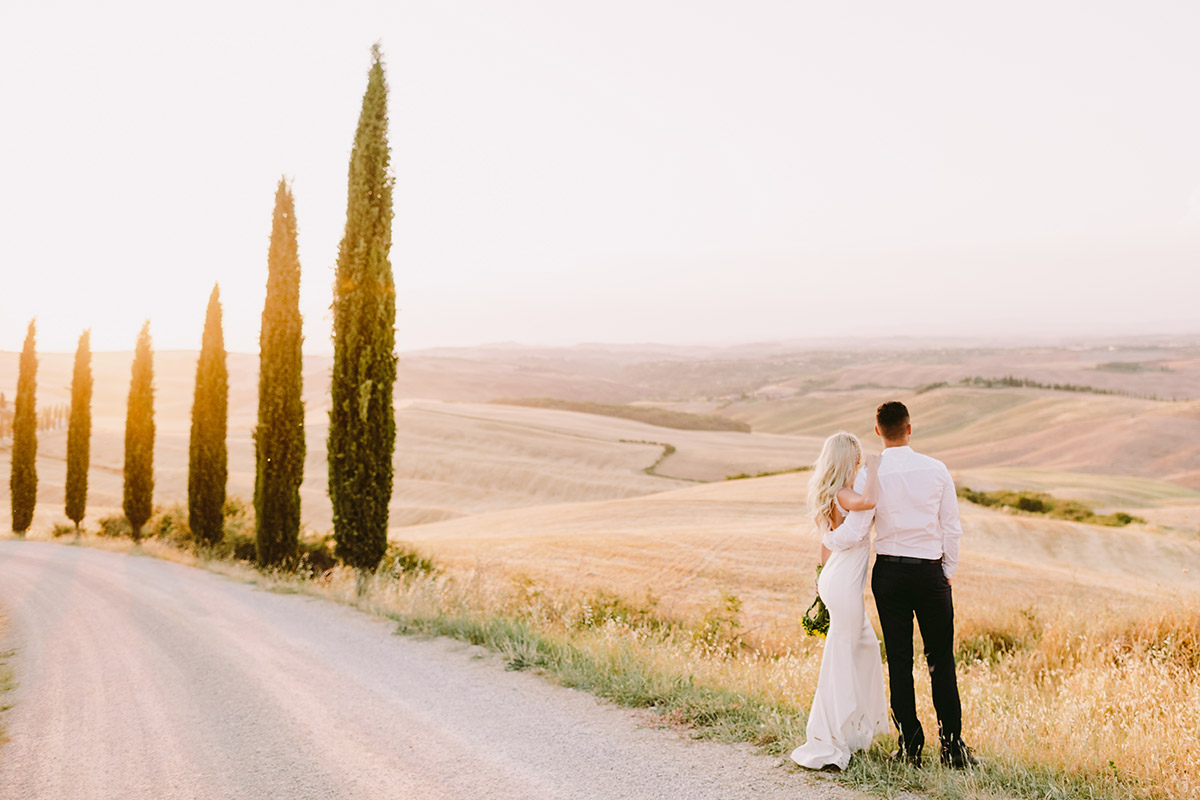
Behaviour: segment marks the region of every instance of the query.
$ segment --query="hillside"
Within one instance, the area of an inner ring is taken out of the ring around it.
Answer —
[[[603,589],[641,598],[649,588],[664,609],[695,613],[712,606],[724,592],[733,592],[743,600],[747,625],[758,630],[796,637],[801,604],[810,593],[816,550],[803,500],[805,478],[795,474],[678,489],[644,497],[502,511],[405,529],[397,535],[441,561],[458,566],[529,577],[578,590]],[[957,605],[969,617],[973,608],[1033,608],[1066,604],[1079,608],[1153,605],[1163,594],[1200,589],[1200,542],[1194,534],[1174,534],[1152,525],[1112,529],[986,510],[962,503],[964,536],[961,573],[955,583]],[[1143,516],[1162,505],[1200,517],[1200,495],[1190,493],[1165,499],[1143,495],[1140,503],[1125,506]]]

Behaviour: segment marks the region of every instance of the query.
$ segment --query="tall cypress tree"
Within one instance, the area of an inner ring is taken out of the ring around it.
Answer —
[[[390,260],[393,179],[390,174],[387,134],[387,89],[379,44],[372,48],[373,59],[349,165],[347,220],[339,249],[333,296],[334,357],[328,450],[329,486],[338,556],[361,573],[375,568],[387,550],[388,506],[392,493],[395,428],[392,397],[396,373],[394,348],[395,292]]]
[[[226,440],[228,403],[228,376],[224,343],[219,287],[215,285],[209,299],[196,375],[189,447],[188,502],[189,527],[197,542],[210,545],[219,542],[223,535],[223,509],[225,501],[228,468]]]
[[[124,486],[123,510],[131,525],[133,540],[140,540],[141,530],[152,514],[152,499],[154,483],[153,466],[153,454],[155,431],[153,400],[153,369],[149,321],[145,321],[139,334],[132,366],[125,435]]]
[[[36,386],[37,361],[36,348],[36,320],[32,320],[29,324],[19,364],[19,372],[13,422],[13,438],[10,486],[11,496],[12,530],[23,535],[31,525],[36,502],[37,484],[36,459],[37,441]]]
[[[77,535],[86,510],[88,479],[90,460],[91,406],[93,383],[90,346],[90,331],[85,330],[80,336],[75,357],[68,431],[67,436],[67,467],[65,489],[65,514],[74,523]]]
[[[255,507],[256,515],[256,558],[261,566],[285,566],[295,561],[300,521],[300,493],[306,450],[302,393],[302,320],[299,308],[300,267],[293,195],[282,177],[277,188],[268,258],[267,293],[261,320],[258,424],[254,435],[256,455]]]

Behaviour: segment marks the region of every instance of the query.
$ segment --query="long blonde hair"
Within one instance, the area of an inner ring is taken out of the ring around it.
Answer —
[[[853,481],[862,453],[861,441],[855,435],[842,431],[831,435],[825,442],[814,466],[808,489],[808,504],[813,522],[818,532],[832,530],[834,519],[833,506],[837,493]]]

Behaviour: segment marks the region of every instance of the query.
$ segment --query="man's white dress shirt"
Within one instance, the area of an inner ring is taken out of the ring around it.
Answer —
[[[825,534],[822,541],[832,551],[844,550],[861,543],[868,537],[872,519],[876,526],[875,550],[877,554],[933,559],[943,557],[943,572],[949,580],[956,570],[962,532],[954,483],[945,465],[936,459],[914,452],[910,446],[884,448],[878,472],[879,492],[875,511],[850,512],[839,527]],[[857,476],[854,487],[860,494],[865,490],[866,474],[864,468]]]

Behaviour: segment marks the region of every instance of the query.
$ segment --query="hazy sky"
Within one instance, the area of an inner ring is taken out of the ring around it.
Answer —
[[[393,261],[399,295],[398,348],[513,340],[538,344],[647,341],[712,343],[855,334],[1066,334],[1200,331],[1200,45],[1200,7],[1193,3],[909,3],[428,0],[424,2],[0,2],[0,349],[19,349],[28,318],[38,315],[42,350],[68,350],[89,325],[96,349],[128,349],[147,316],[159,348],[198,348],[205,303],[214,280],[223,288],[230,350],[256,351],[274,187],[281,174],[293,179],[300,236],[307,350],[328,351],[330,284],[345,211],[347,162],[374,40],[382,41],[390,83],[391,139],[396,180]]]

